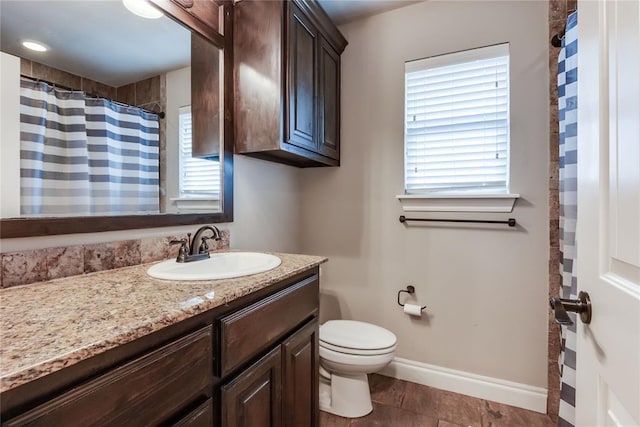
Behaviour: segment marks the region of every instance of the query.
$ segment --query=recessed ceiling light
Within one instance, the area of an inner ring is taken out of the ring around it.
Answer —
[[[157,8],[150,4],[148,0],[122,0],[124,5],[128,10],[137,15],[145,18],[152,19],[156,19],[162,17],[163,13]]]
[[[41,43],[29,40],[25,40],[21,42],[23,46],[31,50],[39,52],[45,52],[49,50],[49,48],[43,44]]]

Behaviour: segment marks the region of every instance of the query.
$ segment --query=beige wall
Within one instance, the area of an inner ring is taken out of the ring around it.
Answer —
[[[302,251],[329,256],[321,281],[323,321],[333,316],[373,322],[392,330],[399,338],[397,357],[540,387],[546,387],[548,244],[548,84],[547,2],[532,1],[427,1],[349,24],[341,28],[349,43],[342,59],[342,163],[340,168],[305,170],[302,174]],[[522,195],[512,215],[520,227],[447,225],[405,227],[397,221],[402,210],[395,196],[403,192],[403,121],[404,61],[503,42],[511,42],[511,191]],[[409,284],[415,285],[419,302],[429,307],[421,320],[409,319],[396,303],[397,291]]]
[[[234,223],[227,225],[231,232],[231,247],[239,249],[299,253],[301,249],[300,244],[301,231],[300,226],[300,193],[299,178],[301,170],[293,167],[272,163],[243,156],[235,155],[235,180]]]
[[[218,224],[221,228],[229,228],[231,235],[231,247],[235,249],[264,250],[295,253],[300,251],[299,206],[298,169],[282,165],[257,160],[242,156],[235,156],[234,193],[235,201],[234,208],[235,212],[234,223]],[[105,242],[175,234],[196,231],[197,225],[180,227],[131,230],[112,232],[67,235],[32,238],[4,239],[0,240],[0,252],[8,252],[41,248]]]
[[[20,102],[20,58],[0,51],[0,217],[7,218],[19,216],[20,212],[20,190],[16,183],[20,178],[20,162],[16,160],[20,158],[20,146],[19,142],[20,134],[19,124],[20,120],[20,110],[16,107]]]

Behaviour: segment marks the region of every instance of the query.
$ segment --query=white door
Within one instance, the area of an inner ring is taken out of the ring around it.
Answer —
[[[578,220],[577,238],[578,288],[590,294],[593,310],[592,321],[588,326],[579,322],[577,332],[576,426],[640,426],[640,0],[588,1],[579,2],[578,44]]]

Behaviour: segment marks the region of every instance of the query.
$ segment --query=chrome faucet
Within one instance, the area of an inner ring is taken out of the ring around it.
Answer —
[[[207,240],[213,239],[217,241],[221,239],[221,235],[219,229],[215,226],[211,226],[207,225],[199,228],[194,235],[193,239],[191,239],[191,233],[187,233],[187,239],[172,240],[168,243],[172,245],[177,244],[181,245],[175,262],[183,263],[210,258]],[[202,234],[207,231],[212,231],[212,236],[202,236]]]

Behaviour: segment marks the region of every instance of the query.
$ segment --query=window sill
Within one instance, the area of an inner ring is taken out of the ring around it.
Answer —
[[[512,212],[516,201],[521,196],[518,194],[435,194],[405,195],[400,195],[396,196],[405,212],[490,212],[507,213]]]
[[[220,209],[220,200],[216,198],[196,197],[191,198],[170,198],[172,204],[176,206],[178,210],[178,213],[181,213],[197,211],[208,211],[206,212],[216,211]]]

